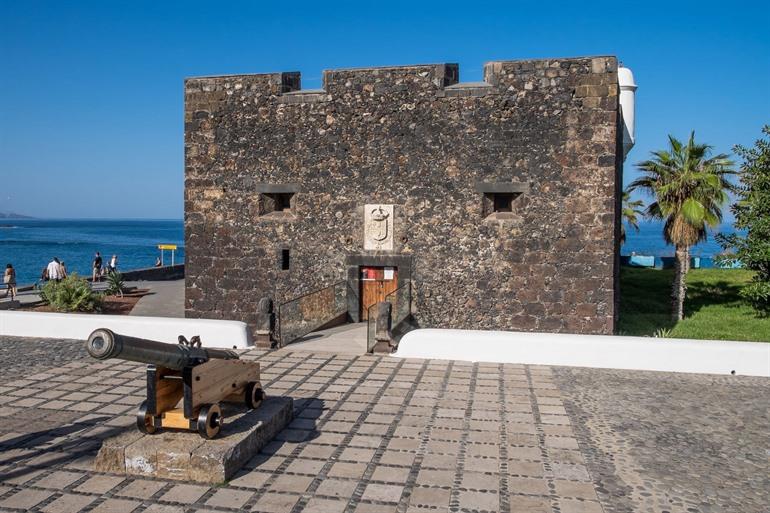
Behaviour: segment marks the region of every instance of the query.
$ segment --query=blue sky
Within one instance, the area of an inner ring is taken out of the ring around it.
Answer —
[[[667,132],[685,138],[693,128],[698,138],[727,153],[735,143],[752,144],[770,117],[770,2],[499,2],[234,2],[37,2],[0,0],[0,211],[14,211],[40,217],[112,217],[181,218],[183,209],[183,79],[187,76],[301,70],[304,88],[319,87],[323,68],[445,62],[459,62],[461,82],[480,80],[484,61],[497,60],[615,54],[634,71],[637,83],[637,143],[626,164],[625,183],[634,176],[633,164],[665,144]]]

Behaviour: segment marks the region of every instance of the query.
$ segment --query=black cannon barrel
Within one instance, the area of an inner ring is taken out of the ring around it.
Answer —
[[[180,344],[171,344],[117,334],[105,327],[92,332],[86,343],[86,350],[92,357],[102,360],[114,358],[151,364],[181,371],[185,367],[194,366],[212,359],[238,359],[239,355],[232,350],[195,347],[191,347]]]

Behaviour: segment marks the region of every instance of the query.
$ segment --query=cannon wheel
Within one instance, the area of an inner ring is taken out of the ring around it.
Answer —
[[[138,430],[143,433],[148,434],[154,434],[156,431],[154,420],[154,416],[147,413],[147,402],[145,399],[140,405],[137,413],[137,417],[136,421]]]
[[[201,436],[206,439],[211,439],[217,436],[223,423],[223,418],[219,404],[212,404],[210,405],[203,405],[200,410],[198,415],[197,424],[198,431]]]
[[[258,408],[261,404],[265,397],[265,392],[260,388],[260,383],[256,382],[249,382],[246,387],[245,392],[245,402],[246,406],[252,409]]]

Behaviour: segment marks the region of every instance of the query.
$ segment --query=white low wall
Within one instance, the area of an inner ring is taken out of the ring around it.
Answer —
[[[245,348],[253,345],[247,325],[238,321],[108,315],[0,311],[0,335],[27,337],[76,339],[85,340],[96,328],[107,328],[119,334],[177,344],[179,335],[185,335],[189,340],[192,336],[200,335],[203,347],[234,348]]]
[[[729,374],[770,377],[770,343],[608,336],[440,329],[421,329],[406,333],[393,356],[404,358],[420,358],[511,363],[694,373]]]

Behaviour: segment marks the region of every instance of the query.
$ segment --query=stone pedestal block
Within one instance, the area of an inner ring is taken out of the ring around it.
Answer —
[[[275,315],[273,311],[273,302],[271,298],[267,297],[262,297],[258,304],[257,320],[255,330],[256,338],[255,342],[257,347],[261,348],[270,349],[272,345],[273,335],[275,324]]]
[[[263,331],[257,330],[255,333],[255,347],[263,349],[270,349],[272,346],[272,339],[270,331]]]
[[[392,304],[388,302],[381,302],[377,304],[377,316],[375,322],[375,344],[373,348],[373,353],[388,353],[392,352],[393,344],[393,340],[391,331],[392,319]]]
[[[166,430],[152,435],[145,435],[132,428],[128,431],[104,441],[95,461],[95,471],[147,476],[164,479],[191,481],[213,484],[225,482],[231,477],[264,446],[291,422],[293,413],[293,399],[286,397],[266,398],[257,410],[246,410],[242,407],[226,403],[222,404],[225,423],[218,438],[206,441],[195,432]]]
[[[389,341],[383,340],[377,340],[372,348],[372,352],[376,354],[389,354],[393,352],[393,345]]]

